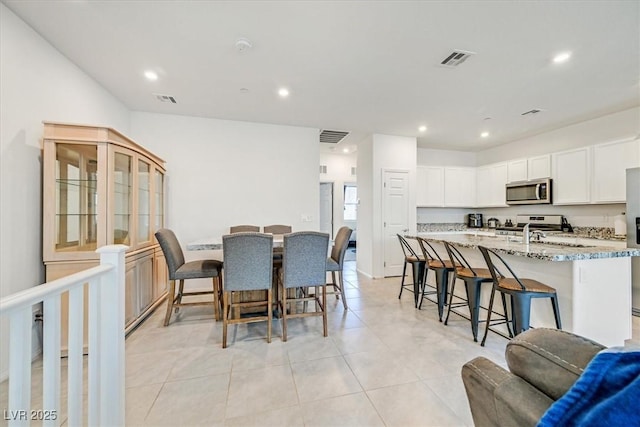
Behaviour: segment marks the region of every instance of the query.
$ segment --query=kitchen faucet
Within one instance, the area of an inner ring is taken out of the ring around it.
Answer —
[[[527,223],[523,228],[523,241],[525,245],[529,245],[530,243],[530,238],[531,236],[535,236],[535,241],[540,242],[542,237],[546,237],[545,233],[539,230],[534,230],[530,232],[530,223]]]

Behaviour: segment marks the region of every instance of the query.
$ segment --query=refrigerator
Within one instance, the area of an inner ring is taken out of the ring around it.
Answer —
[[[626,170],[626,196],[627,204],[626,208],[627,242],[627,247],[640,248],[640,168],[631,168]],[[632,308],[634,316],[640,316],[640,257],[632,257]]]

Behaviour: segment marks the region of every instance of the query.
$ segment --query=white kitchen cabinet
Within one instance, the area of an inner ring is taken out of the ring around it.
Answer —
[[[552,154],[553,201],[554,204],[582,204],[590,202],[590,176],[591,168],[590,155],[591,151],[589,146],[583,148],[565,151]]]
[[[627,140],[615,141],[596,145],[592,147],[593,152],[592,183],[592,203],[624,203],[626,200],[626,169],[640,166],[640,140],[636,139],[632,140]]]
[[[444,167],[444,205],[447,207],[474,207],[476,203],[476,168],[470,167]]]
[[[476,207],[493,207],[506,206],[506,196],[505,191],[508,174],[508,163],[501,163],[497,164],[488,165],[477,168]]]
[[[444,167],[424,166],[419,166],[417,169],[417,189],[416,200],[417,206],[426,207],[444,207]]]
[[[551,155],[547,154],[548,155],[544,155],[528,158],[527,161],[527,179],[530,180],[543,178],[547,178],[551,176]]]
[[[508,182],[524,181],[528,179],[528,174],[527,170],[528,162],[526,158],[515,160],[507,162],[508,178]]]

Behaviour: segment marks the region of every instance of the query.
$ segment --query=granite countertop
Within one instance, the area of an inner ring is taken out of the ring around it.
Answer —
[[[532,242],[527,246],[520,241],[513,241],[513,236],[498,236],[476,235],[472,232],[462,233],[443,233],[425,232],[417,235],[430,241],[441,242],[446,241],[462,247],[475,248],[482,246],[495,250],[500,253],[549,261],[569,261],[621,257],[640,256],[640,248],[623,248],[607,245],[605,240],[594,240],[593,245],[589,243],[573,243],[548,241],[544,242]]]

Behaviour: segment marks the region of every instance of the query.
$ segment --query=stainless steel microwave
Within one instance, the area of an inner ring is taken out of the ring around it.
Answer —
[[[552,204],[552,182],[551,178],[545,178],[535,180],[514,182],[506,184],[506,204],[511,205],[540,204]]]

